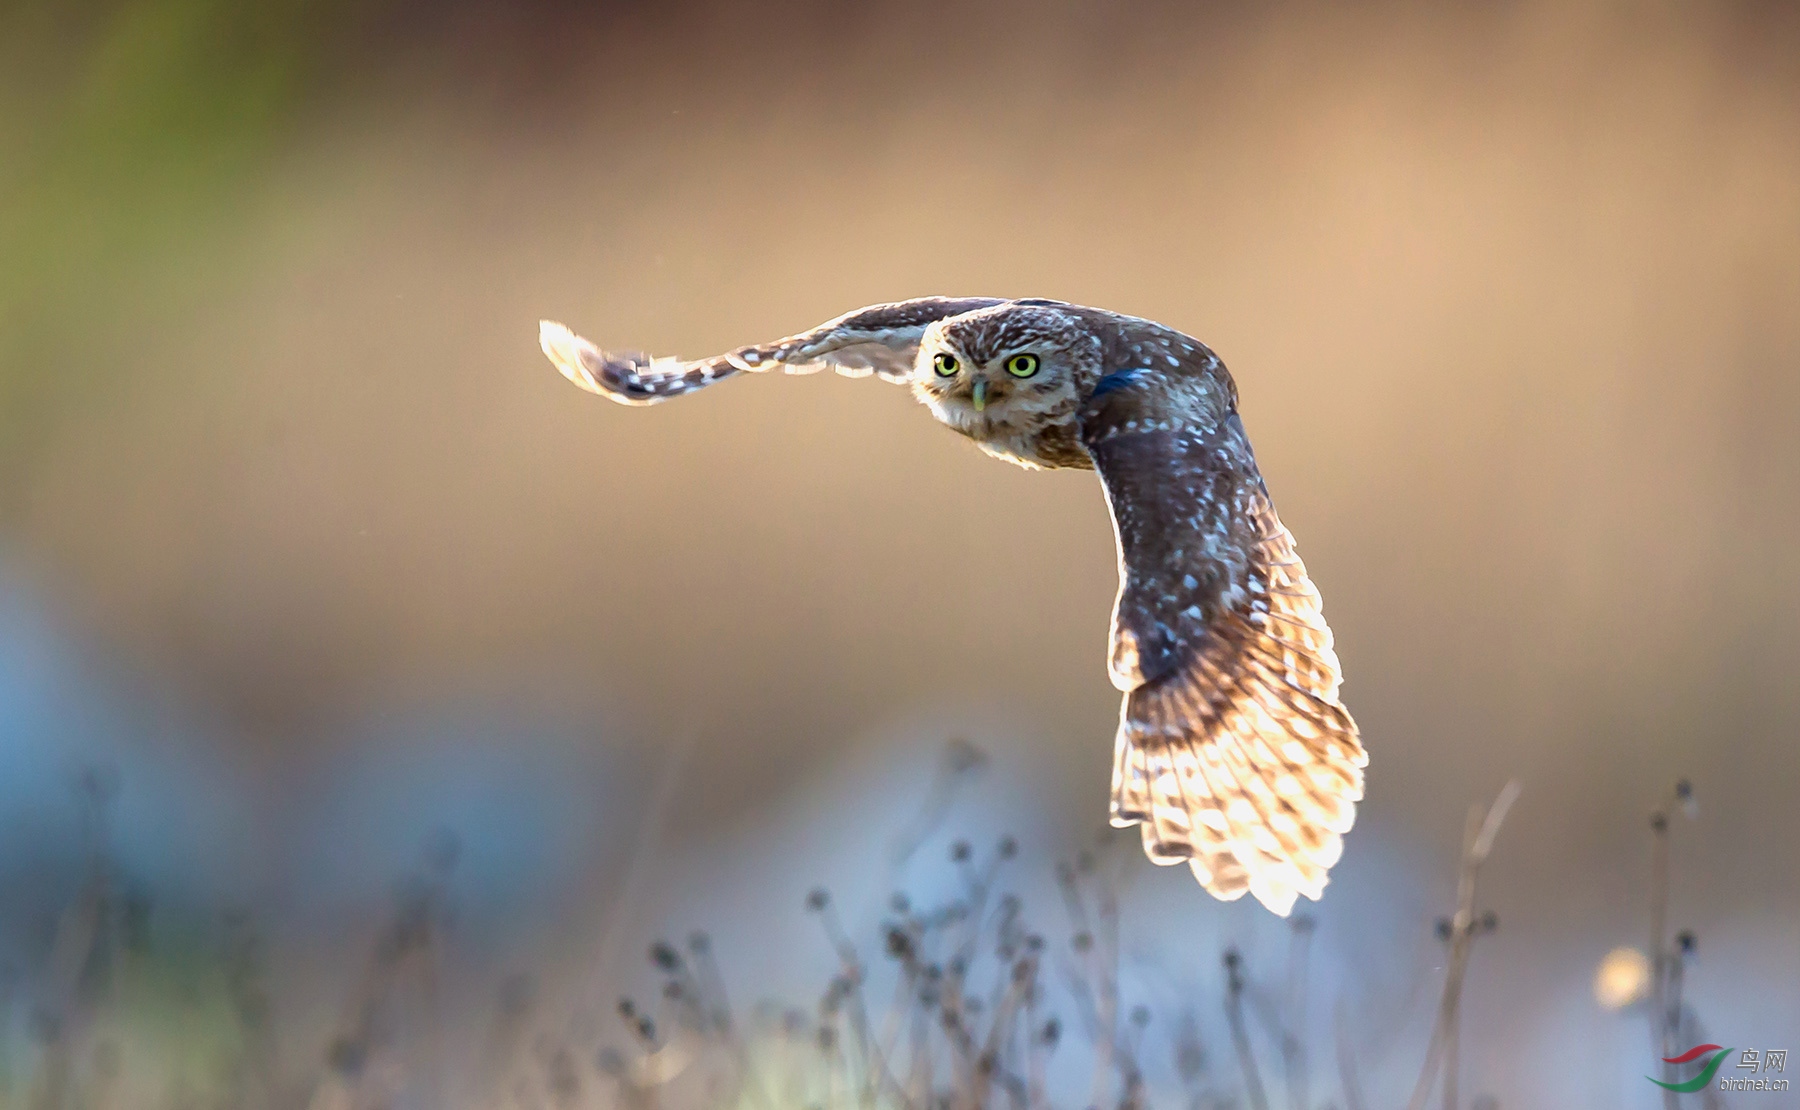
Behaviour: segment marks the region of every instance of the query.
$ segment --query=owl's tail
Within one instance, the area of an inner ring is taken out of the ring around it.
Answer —
[[[559,323],[540,321],[540,345],[545,353],[568,380],[584,389],[622,404],[640,406],[654,404],[695,390],[745,371],[727,356],[691,361],[669,358],[655,358],[638,352],[607,352]]]

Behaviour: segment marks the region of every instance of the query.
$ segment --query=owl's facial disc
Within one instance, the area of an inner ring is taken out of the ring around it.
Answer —
[[[1035,340],[1019,347],[970,351],[946,345],[922,360],[919,383],[922,390],[939,404],[984,422],[1007,423],[1020,414],[1019,405],[1031,410],[1038,395],[1053,387],[1059,350]]]

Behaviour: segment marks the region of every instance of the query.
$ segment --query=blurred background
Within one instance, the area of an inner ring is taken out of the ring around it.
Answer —
[[[1523,787],[1480,888],[1500,924],[1471,960],[1461,1045],[1463,1094],[1501,1106],[1658,1107],[1645,1013],[1602,1007],[1592,981],[1608,950],[1650,940],[1650,815],[1687,776],[1700,806],[1673,826],[1669,926],[1696,934],[1684,987],[1705,1039],[1740,1048],[1800,1046],[1800,75],[1800,9],[1781,3],[1228,4],[428,3],[423,0],[7,0],[0,33],[0,1105],[477,1105],[482,1082],[528,1105],[615,1105],[595,1058],[620,993],[655,989],[644,945],[703,928],[741,1008],[768,997],[811,1008],[836,961],[802,901],[824,883],[853,931],[876,928],[892,885],[952,891],[951,839],[1015,837],[1026,911],[1061,929],[1053,871],[1103,825],[1117,700],[1102,665],[1116,569],[1106,509],[1091,474],[1032,474],[993,463],[881,383],[827,378],[743,380],[684,403],[628,412],[570,388],[536,350],[540,316],[612,345],[694,356],[790,333],[862,304],[937,293],[1056,297],[1157,319],[1208,342],[1234,371],[1263,471],[1324,595],[1372,762],[1356,831],[1314,916],[1311,1104],[1347,1106],[1330,1045],[1350,1042],[1373,1105],[1401,1105],[1418,1071],[1446,957],[1432,924],[1452,909],[1465,810],[1516,777]],[[1288,932],[1254,903],[1214,904],[1184,872],[1147,866],[1120,834],[1125,1002],[1194,1011],[1219,1106],[1247,1097],[1226,1034],[1220,952],[1278,967]],[[433,1028],[480,1043],[498,1007],[524,1031],[476,1067],[436,1067],[402,1042],[385,1103],[357,1085],[370,979],[431,921]],[[282,1095],[245,1093],[242,1064],[265,1033],[279,1048]],[[577,1094],[530,1070],[575,1051]],[[986,753],[980,769],[944,770],[950,737]],[[1729,1105],[1796,1105],[1749,1092]]]

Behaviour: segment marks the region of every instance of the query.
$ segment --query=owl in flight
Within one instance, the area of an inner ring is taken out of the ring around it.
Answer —
[[[1319,899],[1362,795],[1365,755],[1356,725],[1339,699],[1339,665],[1318,594],[1270,500],[1237,411],[1236,384],[1211,349],[1181,333],[1150,321],[1050,300],[935,297],[867,307],[787,338],[692,361],[602,350],[557,323],[541,323],[541,348],[568,379],[589,391],[632,406],[658,403],[743,373],[835,371],[905,384],[937,418],[993,456],[1029,468],[1083,468],[1098,472],[1115,527],[1121,582],[1111,622],[1110,677],[1124,695],[1112,777],[1111,823],[1140,826],[1146,854],[1157,864],[1187,863],[1207,892],[1228,901],[1249,893],[1284,917],[1299,894]]]

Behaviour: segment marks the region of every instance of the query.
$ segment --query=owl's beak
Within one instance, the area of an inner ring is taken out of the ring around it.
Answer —
[[[985,409],[987,397],[987,383],[985,379],[977,379],[973,384],[972,393],[973,405],[976,411],[980,412]]]

